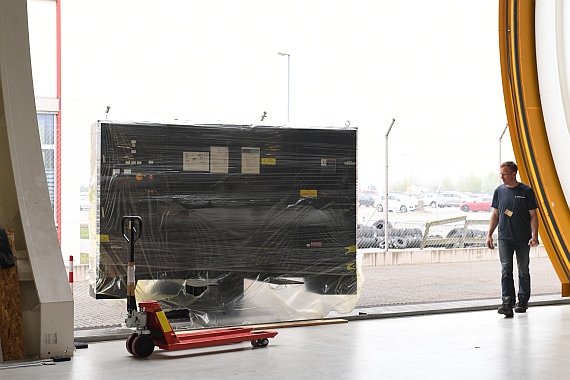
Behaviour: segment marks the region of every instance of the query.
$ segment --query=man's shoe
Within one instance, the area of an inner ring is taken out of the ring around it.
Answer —
[[[511,297],[505,297],[502,304],[498,309],[498,313],[500,314],[504,314],[506,318],[510,318],[514,316],[512,302],[510,298]]]
[[[527,297],[523,295],[519,294],[519,302],[516,303],[514,310],[517,313],[525,313],[528,308],[528,297]]]

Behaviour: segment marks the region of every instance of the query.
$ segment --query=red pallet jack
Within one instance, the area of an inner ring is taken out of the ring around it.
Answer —
[[[140,238],[142,231],[142,218],[138,216],[123,216],[121,225],[123,236],[130,244],[130,256],[127,271],[127,310],[128,314],[125,323],[128,328],[133,328],[137,331],[126,339],[126,348],[129,353],[139,358],[145,358],[152,354],[155,346],[170,351],[206,347],[250,341],[253,347],[267,347],[270,338],[274,338],[278,333],[274,331],[264,331],[243,327],[232,327],[201,331],[196,331],[175,333],[164,312],[157,301],[140,302],[137,310],[135,294],[135,286],[134,243]]]

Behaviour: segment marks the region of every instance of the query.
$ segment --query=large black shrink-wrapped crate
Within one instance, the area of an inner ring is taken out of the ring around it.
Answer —
[[[356,130],[347,128],[309,128],[274,126],[136,123],[104,120],[94,124],[92,134],[92,169],[90,225],[91,236],[90,281],[95,298],[125,298],[130,244],[124,239],[121,224],[122,216],[140,216],[143,222],[142,235],[135,245],[135,270],[137,282],[137,300],[155,299],[173,316],[200,316],[201,324],[242,323],[246,320],[278,320],[322,317],[332,310],[350,311],[357,301],[356,229]],[[220,323],[219,314],[231,319]]]

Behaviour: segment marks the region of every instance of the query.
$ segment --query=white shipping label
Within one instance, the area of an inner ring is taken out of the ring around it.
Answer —
[[[183,152],[183,171],[209,171],[209,152]]]
[[[242,147],[242,174],[260,174],[260,148]]]
[[[210,173],[222,173],[227,174],[229,165],[229,148],[225,147],[211,146],[210,149],[211,160],[210,167]]]

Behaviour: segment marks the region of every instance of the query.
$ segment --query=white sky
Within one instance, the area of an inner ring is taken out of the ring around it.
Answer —
[[[176,118],[207,122],[257,123],[263,111],[267,111],[269,124],[284,124],[287,116],[287,57],[278,56],[279,51],[290,53],[290,120],[293,125],[344,125],[347,120],[359,130],[359,182],[363,185],[384,183],[385,134],[392,119],[397,119],[390,135],[390,164],[391,181],[411,171],[428,177],[482,175],[498,170],[499,137],[506,123],[500,75],[498,40],[498,2],[494,0],[465,1],[453,0],[299,1],[208,0],[85,0],[62,2],[63,68],[63,103],[67,121],[86,131],[99,118],[104,118],[105,105],[111,105],[109,119],[149,120],[153,121]],[[503,160],[513,158],[508,133],[503,140]]]

